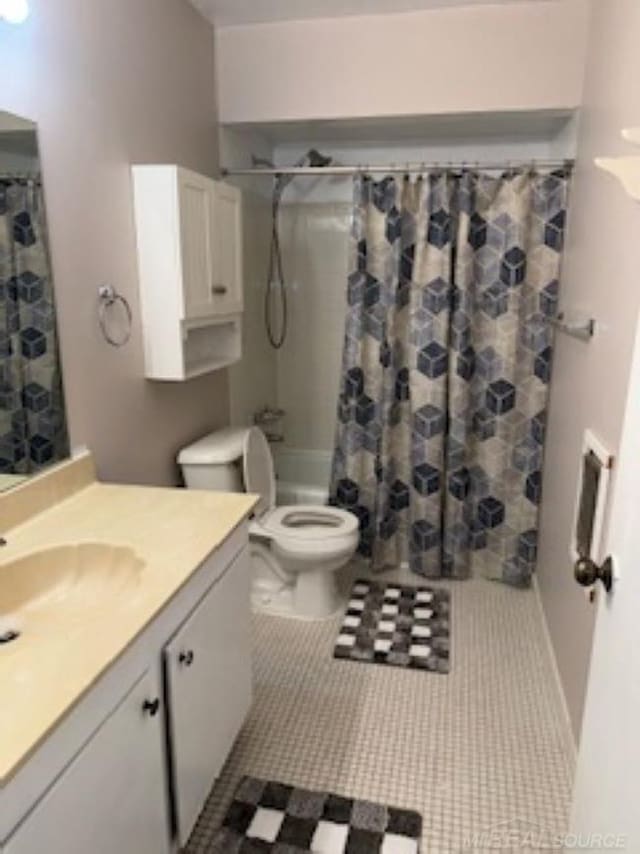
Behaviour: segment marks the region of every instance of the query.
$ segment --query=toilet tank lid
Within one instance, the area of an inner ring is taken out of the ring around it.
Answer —
[[[180,465],[207,465],[231,463],[243,456],[245,438],[249,428],[229,427],[209,433],[180,451],[177,460]]]

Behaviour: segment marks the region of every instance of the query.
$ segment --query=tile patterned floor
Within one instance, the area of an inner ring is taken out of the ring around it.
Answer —
[[[566,830],[573,772],[572,742],[554,678],[536,599],[532,590],[516,590],[484,580],[442,584],[451,591],[453,611],[451,673],[446,676],[401,668],[356,666],[333,658],[333,647],[341,616],[316,624],[259,615],[254,618],[255,670],[255,700],[250,716],[209,799],[188,845],[187,854],[205,854],[242,775],[250,775],[416,810],[424,816],[422,854],[491,851],[489,847],[470,846],[470,837],[504,822],[560,834]],[[407,583],[406,573],[385,577]],[[517,853],[534,849],[516,846]]]

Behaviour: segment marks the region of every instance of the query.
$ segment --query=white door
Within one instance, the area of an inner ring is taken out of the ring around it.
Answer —
[[[202,808],[213,783],[220,771],[247,714],[251,701],[251,646],[249,568],[248,549],[244,548],[165,648],[165,655],[174,795],[179,843],[184,845]]]
[[[154,854],[167,854],[170,844],[164,748],[163,713],[158,701],[161,695],[158,673],[147,671],[134,685],[7,843],[6,854]]]
[[[578,763],[567,850],[640,852],[640,808],[638,802],[640,787],[640,326],[635,346],[619,457],[615,467],[616,471],[607,550],[614,560],[614,570],[619,576],[610,595],[600,594]],[[577,833],[583,847],[578,849]]]

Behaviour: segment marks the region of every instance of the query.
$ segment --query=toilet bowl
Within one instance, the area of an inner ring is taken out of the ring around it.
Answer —
[[[243,490],[260,496],[249,529],[252,569],[252,601],[254,608],[272,613],[309,619],[319,619],[332,615],[343,606],[338,590],[336,574],[354,555],[358,541],[358,519],[346,510],[318,505],[275,506],[275,477],[271,451],[265,436],[258,427],[238,430],[227,429],[207,436],[180,452],[178,460],[182,468],[187,486],[202,488]]]

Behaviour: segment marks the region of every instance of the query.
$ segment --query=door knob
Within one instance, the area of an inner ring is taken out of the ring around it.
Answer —
[[[609,555],[600,567],[590,557],[582,556],[577,559],[574,565],[574,576],[576,581],[582,586],[589,587],[593,585],[597,580],[601,581],[607,593],[611,591],[613,583],[613,561]]]
[[[179,663],[187,667],[191,666],[193,662],[194,658],[194,654],[192,650],[180,652],[178,659]]]
[[[142,709],[144,713],[152,717],[156,715],[159,709],[160,703],[159,697],[152,700],[146,699],[145,700],[142,705]]]

